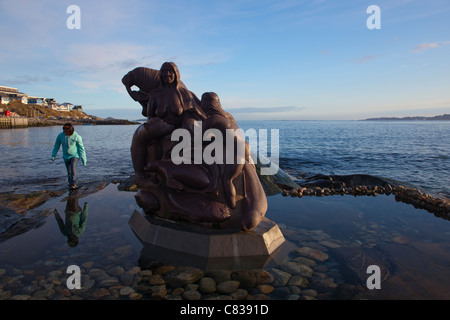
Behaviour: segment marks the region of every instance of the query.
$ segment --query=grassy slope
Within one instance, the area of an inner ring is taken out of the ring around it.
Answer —
[[[21,116],[33,116],[37,115],[42,118],[57,117],[67,117],[86,118],[86,117],[90,118],[92,117],[83,112],[72,110],[68,112],[56,111],[44,106],[25,104],[19,101],[11,102],[4,108],[16,113]]]

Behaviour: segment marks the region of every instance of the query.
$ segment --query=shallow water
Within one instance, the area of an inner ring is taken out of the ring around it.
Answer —
[[[242,121],[238,123],[243,130],[250,128],[263,129],[278,129],[280,140],[280,167],[294,176],[304,178],[318,174],[329,175],[342,175],[365,174],[399,181],[404,184],[410,184],[428,193],[449,197],[450,173],[450,123],[446,121]]]
[[[342,175],[365,174],[397,180],[405,184],[410,184],[426,192],[450,198],[450,122],[446,121],[387,122],[379,121],[239,121],[239,126],[244,130],[252,129],[257,130],[268,129],[268,144],[270,144],[271,129],[279,130],[279,157],[280,167],[294,176],[304,178],[318,174],[329,175]],[[61,132],[61,126],[50,127],[0,130],[0,155],[3,164],[0,168],[0,192],[9,192],[32,191],[57,188],[67,182],[66,174],[60,150],[54,163],[50,161],[51,153],[56,136]],[[87,154],[88,167],[78,166],[80,183],[128,177],[133,174],[130,151],[131,140],[137,125],[117,125],[112,126],[76,126],[76,130],[83,138]]]
[[[269,197],[269,209],[266,216],[279,225],[288,243],[297,248],[304,247],[314,248],[329,256],[325,261],[316,261],[308,286],[280,285],[271,284],[275,290],[264,295],[271,299],[306,298],[300,294],[311,289],[317,291],[316,299],[348,299],[352,298],[375,299],[450,299],[448,269],[450,262],[450,223],[427,212],[395,201],[393,196],[364,197],[342,196],[293,198],[279,195]],[[50,200],[37,210],[48,214],[36,228],[0,243],[0,299],[128,299],[132,296],[117,293],[124,286],[137,293],[134,297],[149,299],[153,297],[143,294],[139,295],[139,270],[142,246],[127,223],[134,210],[139,210],[134,200],[134,192],[120,192],[115,184],[109,184],[105,189],[79,198],[78,202],[81,207],[88,202],[88,216],[85,231],[80,235],[77,247],[69,247],[65,236],[61,233],[52,210],[57,209],[63,218],[67,200],[66,195]],[[80,265],[82,290],[72,291],[67,289],[66,282],[68,278],[67,269],[70,265]],[[381,289],[367,290],[366,285],[368,265],[378,265],[381,269]],[[298,254],[292,250],[282,263],[298,258]],[[360,289],[356,292],[342,293],[347,284]],[[283,269],[281,265],[274,266],[273,261],[264,270]],[[167,297],[173,297],[174,289],[167,286]],[[246,288],[249,294],[254,294],[256,289]],[[107,272],[100,278],[99,273]]]

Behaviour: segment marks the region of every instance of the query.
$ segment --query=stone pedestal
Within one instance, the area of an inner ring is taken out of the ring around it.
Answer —
[[[255,268],[262,267],[277,256],[286,241],[277,225],[273,222],[266,218],[252,231],[240,232],[225,230],[216,230],[194,225],[185,225],[143,214],[135,211],[130,219],[129,224],[133,231],[144,246],[141,255],[157,259],[170,259],[176,263],[187,264],[185,260],[191,260],[206,266],[251,267]]]

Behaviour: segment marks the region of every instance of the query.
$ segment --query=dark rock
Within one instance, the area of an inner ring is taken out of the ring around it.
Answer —
[[[125,179],[121,181],[118,187],[118,190],[123,191],[137,191],[138,189],[135,183],[134,182],[134,176],[130,176],[130,177]]]
[[[6,221],[3,220],[0,225],[0,243],[5,241],[18,235],[25,233],[30,230],[35,229],[41,226],[45,223],[46,218],[53,212],[51,209],[46,209],[48,210],[34,212],[24,217],[23,215],[19,214],[13,215],[11,212],[9,213],[12,216],[6,217]]]
[[[329,188],[332,187],[335,189],[343,187],[353,187],[361,185],[380,186],[385,187],[390,184],[397,185],[397,182],[388,179],[375,176],[362,174],[344,175],[332,175],[328,176],[319,174],[300,180],[295,181],[303,187],[318,187],[322,188],[327,187]]]
[[[216,289],[218,293],[225,294],[230,294],[234,292],[238,289],[240,285],[239,281],[231,280],[227,280],[229,281],[225,281],[217,285]]]
[[[395,271],[395,266],[389,258],[383,251],[376,247],[372,248],[342,246],[344,247],[334,248],[330,250],[330,254],[340,263],[344,275],[352,284],[366,286],[366,281],[368,277],[367,270],[368,266],[372,265],[376,265],[380,267],[381,275],[381,279],[385,279],[391,276]]]
[[[180,266],[169,272],[165,275],[165,280],[167,284],[173,287],[178,287],[193,283],[201,279],[204,275],[204,271],[200,269],[192,267],[186,266]]]
[[[251,270],[236,270],[238,271],[234,271],[231,275],[231,280],[235,280],[240,282],[242,288],[248,288],[255,287],[257,283],[257,281],[256,274]]]
[[[279,168],[278,172],[274,175],[259,175],[259,179],[267,196],[278,194],[282,192],[282,190],[290,190],[294,189],[299,188],[299,185],[295,182],[294,178],[280,168]],[[259,169],[257,166],[257,170],[259,173]]]
[[[216,281],[213,279],[209,277],[205,277],[201,279],[199,283],[199,291],[203,293],[212,293],[216,291]]]

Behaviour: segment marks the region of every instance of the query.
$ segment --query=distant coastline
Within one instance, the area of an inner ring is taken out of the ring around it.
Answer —
[[[444,115],[439,115],[431,117],[418,116],[400,117],[386,117],[370,118],[362,120],[363,121],[450,121],[450,114],[442,114]]]

